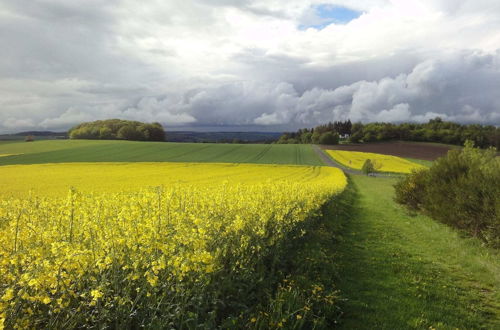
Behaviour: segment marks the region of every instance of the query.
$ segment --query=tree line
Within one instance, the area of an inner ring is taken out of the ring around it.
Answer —
[[[101,120],[90,122],[82,123],[70,129],[68,133],[70,139],[90,139],[113,140],[118,139],[122,140],[145,141],[165,141],[166,135],[164,128],[160,123],[144,123],[136,121],[132,121],[116,119],[111,119],[107,120]]]
[[[376,142],[396,140],[424,142],[433,142],[458,145],[462,145],[468,140],[473,141],[475,145],[481,148],[492,146],[500,149],[500,128],[490,125],[469,124],[465,125],[442,120],[438,117],[426,123],[406,123],[396,124],[379,122],[366,124],[358,123],[352,124],[350,120],[342,122],[331,122],[325,125],[321,125],[311,129],[301,129],[293,133],[284,133],[280,138],[278,143],[297,143],[332,144],[322,142],[330,142],[322,138],[326,133],[330,132],[334,135],[339,135],[348,141],[353,143],[366,142]]]
[[[288,132],[283,134],[276,143],[283,144],[316,144],[331,145],[338,144],[341,136],[344,137],[351,135],[352,125],[350,120],[346,121],[340,121],[330,122],[324,125],[320,125],[314,128],[308,129],[309,128],[300,129],[296,132]]]

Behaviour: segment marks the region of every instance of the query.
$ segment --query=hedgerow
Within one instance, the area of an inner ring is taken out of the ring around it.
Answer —
[[[496,149],[492,148],[485,150],[474,148],[473,142],[467,141],[463,150],[450,150],[446,156],[438,159],[431,168],[417,171],[403,178],[395,186],[396,190],[395,201],[414,211],[420,211],[443,223],[452,226],[484,241],[493,246],[500,247],[500,159],[496,155]]]

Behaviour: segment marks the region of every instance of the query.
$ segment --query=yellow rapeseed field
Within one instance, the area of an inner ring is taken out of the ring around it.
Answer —
[[[25,196],[30,190],[37,195],[50,196],[57,196],[66,195],[69,188],[74,187],[81,192],[120,192],[129,191],[155,186],[169,186],[175,184],[192,184],[204,186],[221,183],[225,180],[229,180],[233,183],[262,183],[269,179],[275,181],[290,181],[314,184],[322,180],[332,172],[322,167],[303,166],[235,164],[193,163],[68,163],[61,164],[8,165],[0,167],[0,196]]]
[[[259,263],[307,220],[319,215],[322,205],[346,187],[346,176],[338,169],[322,167],[212,164],[171,164],[159,163],[21,165],[0,167],[0,328],[64,328],[100,326],[119,328],[136,324],[134,320],[148,320],[150,326],[156,320],[186,322],[193,309],[212,301],[217,306],[218,292],[237,279],[248,278],[256,274]]]
[[[351,168],[360,170],[367,159],[370,159],[374,164],[376,170],[381,172],[404,173],[409,173],[413,170],[416,170],[421,168],[425,168],[423,165],[417,164],[399,157],[387,155],[372,153],[335,150],[327,150],[327,153],[336,161],[343,165]]]

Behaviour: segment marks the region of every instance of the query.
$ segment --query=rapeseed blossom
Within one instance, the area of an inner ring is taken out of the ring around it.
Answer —
[[[208,164],[79,164],[7,166],[0,168],[0,175],[22,173],[32,181],[11,181],[0,188],[0,294],[0,326],[8,328],[75,326],[97,323],[105,310],[114,315],[132,315],[142,309],[151,309],[150,315],[155,315],[154,307],[172,300],[172,306],[209,289],[211,284],[222,274],[250,271],[258,258],[281,242],[302,222],[319,215],[322,206],[333,196],[343,190],[347,183],[346,176],[338,169],[321,167]],[[72,181],[75,171],[84,171],[86,167],[92,173],[83,181]],[[33,187],[46,190],[46,195],[39,190],[28,192]],[[38,175],[29,172],[39,170]]]
[[[334,160],[343,165],[351,168],[361,170],[363,165],[367,159],[370,159],[374,165],[376,170],[381,172],[404,173],[409,173],[413,170],[424,168],[426,167],[399,157],[374,153],[360,152],[337,150],[326,150],[327,152]]]

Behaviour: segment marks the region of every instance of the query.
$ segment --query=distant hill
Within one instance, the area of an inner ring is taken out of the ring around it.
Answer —
[[[187,142],[210,143],[270,143],[278,140],[282,133],[274,132],[204,132],[182,131],[169,131],[167,134],[167,141],[172,142]]]
[[[27,136],[33,136],[35,140],[58,139],[64,139],[68,138],[67,133],[65,132],[42,131],[41,131],[26,131],[22,132],[9,134],[0,134],[0,141],[3,140],[23,140]]]
[[[166,139],[169,142],[184,142],[207,143],[271,143],[278,140],[282,133],[278,132],[205,132],[183,131],[168,131]],[[22,140],[27,136],[31,135],[35,137],[35,139],[57,139],[68,138],[68,134],[65,132],[41,131],[25,131],[17,133],[0,135],[0,140]]]
[[[66,132],[62,132],[44,131],[24,131],[26,132],[21,132],[13,134],[11,135],[24,136],[32,135],[35,136],[67,136],[67,134]]]

